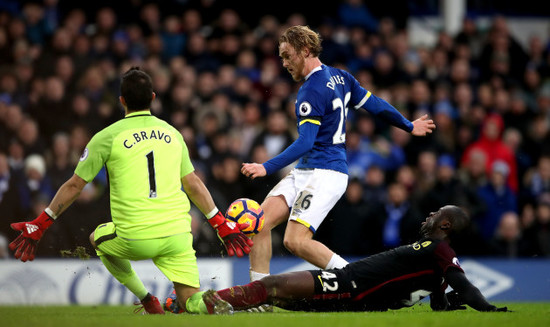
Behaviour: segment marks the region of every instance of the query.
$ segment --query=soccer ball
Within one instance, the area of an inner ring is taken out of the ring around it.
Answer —
[[[240,198],[231,203],[225,215],[226,219],[235,222],[242,224],[247,222],[250,226],[241,231],[249,237],[255,235],[261,231],[264,225],[264,214],[263,210],[259,204],[255,201],[251,199],[245,198]]]

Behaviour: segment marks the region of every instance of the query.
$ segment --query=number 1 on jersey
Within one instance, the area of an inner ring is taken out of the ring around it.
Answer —
[[[149,198],[157,198],[156,181],[155,171],[154,158],[154,152],[152,151],[146,155],[148,167],[149,183]]]

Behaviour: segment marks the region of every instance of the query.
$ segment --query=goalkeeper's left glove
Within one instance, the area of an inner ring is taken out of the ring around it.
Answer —
[[[253,241],[241,232],[241,229],[246,228],[246,226],[227,220],[219,210],[213,217],[208,219],[208,221],[212,227],[216,230],[219,237],[223,242],[229,256],[237,255],[239,257],[243,257],[243,252],[246,254],[250,253],[250,249],[253,245]]]
[[[32,261],[35,256],[37,243],[39,242],[43,234],[54,221],[46,212],[42,212],[37,218],[30,222],[19,222],[10,224],[12,229],[23,232],[13,241],[9,245],[10,250],[15,250],[15,257],[24,262],[28,260]]]

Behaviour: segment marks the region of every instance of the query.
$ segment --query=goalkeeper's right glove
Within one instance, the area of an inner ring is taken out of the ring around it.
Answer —
[[[218,236],[222,241],[229,256],[237,255],[239,257],[243,257],[243,252],[246,254],[250,253],[250,249],[253,245],[253,241],[241,232],[241,229],[246,228],[245,224],[240,224],[227,220],[219,210],[213,217],[212,217],[207,220],[213,228],[216,229]]]
[[[15,257],[24,262],[28,260],[32,261],[35,256],[37,243],[39,242],[43,234],[54,221],[46,212],[42,212],[37,218],[30,222],[19,222],[11,224],[11,228],[17,231],[21,231],[21,234],[12,242],[9,245],[10,250],[15,250]]]

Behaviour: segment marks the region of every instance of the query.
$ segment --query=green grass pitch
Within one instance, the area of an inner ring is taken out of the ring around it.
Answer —
[[[532,327],[550,326],[550,302],[538,302],[534,303],[497,303],[498,306],[506,305],[515,312],[506,312],[482,313],[471,309],[449,312],[433,312],[426,303],[411,308],[385,312],[335,313],[312,313],[277,310],[273,313],[237,313],[233,316],[181,315],[168,314],[163,316],[133,314],[133,307],[127,306],[0,306],[0,327],[25,327],[38,326],[45,327],[126,326],[130,327],[153,326],[167,327],[171,326],[246,327],[259,327],[328,326],[333,327],[368,326],[413,327],[418,326],[427,327],[434,326],[451,327],[455,326],[466,327],[502,327],[509,326]]]

